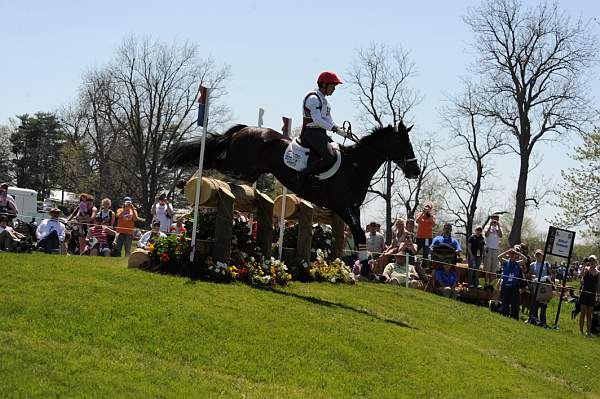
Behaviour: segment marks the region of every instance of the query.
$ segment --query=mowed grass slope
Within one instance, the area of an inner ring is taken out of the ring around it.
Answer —
[[[560,332],[550,331],[528,326],[478,307],[403,288],[364,283],[354,286],[294,283],[286,289],[264,290],[237,284],[214,284],[126,269],[124,259],[0,254],[0,397],[175,397],[338,398],[357,397],[487,397],[510,398],[534,397],[561,398],[600,397],[600,339],[580,338],[570,317],[571,305],[564,306]]]

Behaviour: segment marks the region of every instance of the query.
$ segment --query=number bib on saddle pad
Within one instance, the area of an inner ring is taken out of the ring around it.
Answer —
[[[285,165],[294,170],[299,171],[306,169],[308,162],[310,151],[310,149],[305,147],[300,144],[298,138],[293,138],[284,152],[283,160]],[[337,143],[334,142],[330,144],[333,148],[336,156],[336,160],[332,167],[328,170],[315,176],[320,180],[328,179],[333,176],[339,168],[341,164],[341,155]]]

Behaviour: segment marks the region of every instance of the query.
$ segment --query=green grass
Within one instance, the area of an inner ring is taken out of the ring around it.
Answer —
[[[408,397],[446,398],[483,397],[512,398],[534,397],[557,398],[600,397],[600,339],[579,338],[575,322],[570,319],[571,304],[564,306],[560,332],[540,329],[494,314],[482,308],[399,287],[370,284],[347,286],[293,283],[289,288],[273,290],[256,289],[238,284],[226,285],[214,284],[126,269],[124,259],[0,254],[0,398],[63,397],[224,397],[287,398]]]

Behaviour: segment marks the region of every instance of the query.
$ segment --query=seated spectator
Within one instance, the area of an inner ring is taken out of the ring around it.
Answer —
[[[405,254],[397,253],[394,257],[395,261],[386,266],[382,275],[385,277],[385,283],[389,284],[406,285],[407,269]],[[419,277],[413,265],[408,264],[409,287],[414,288],[418,288],[419,284]]]
[[[178,234],[176,235],[184,234],[186,231],[185,226],[184,228],[183,220],[180,218],[176,220],[176,222],[172,225],[171,229],[171,233]]]
[[[37,248],[47,253],[59,252],[61,244],[65,239],[65,228],[58,218],[61,212],[59,208],[53,208],[48,213],[49,218],[43,220],[37,228],[36,232],[37,242]]]
[[[140,239],[137,244],[138,247],[143,249],[149,252],[149,247],[157,238],[162,237],[166,237],[166,234],[160,231],[161,222],[155,219],[152,223],[152,230],[148,231],[142,235]]]
[[[404,255],[409,254],[411,257],[411,263],[414,263],[415,256],[417,253],[417,246],[414,242],[412,233],[407,232],[404,236],[398,247],[398,252]]]
[[[443,269],[439,269],[435,270],[434,277],[434,292],[445,297],[453,298],[455,295],[455,288],[457,281],[457,275],[455,271],[453,266],[446,263],[443,264]]]
[[[526,261],[526,257],[513,247],[498,255],[498,260],[502,267],[501,299],[502,305],[502,314],[519,320],[520,302],[520,282],[523,276],[520,263]]]
[[[88,247],[86,252],[93,256],[99,255],[102,256],[110,256],[112,252],[112,249],[109,242],[109,236],[115,237],[116,233],[117,232],[109,227],[110,218],[103,219],[103,217],[99,214],[95,221],[96,223],[89,229],[88,240]]]
[[[397,251],[400,243],[404,238],[406,232],[404,219],[398,218],[394,224],[392,232],[392,240],[389,246],[384,248],[380,256],[373,256],[378,259],[373,264],[372,270],[374,274],[381,274],[388,263],[393,260],[393,256]],[[367,239],[369,236],[372,222],[367,228]],[[384,244],[383,234],[381,236],[381,243]],[[369,246],[367,246],[368,251],[370,251]],[[375,240],[375,237],[371,238]]]
[[[15,231],[11,226],[8,226],[8,218],[6,215],[0,214],[0,251],[15,251],[19,246],[23,237],[25,236]]]

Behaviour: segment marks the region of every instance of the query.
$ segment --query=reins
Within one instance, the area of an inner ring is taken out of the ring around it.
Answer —
[[[356,144],[360,144],[357,136],[353,134],[351,122],[347,120],[345,120],[342,125],[342,128],[347,132],[347,136],[343,138],[345,139],[342,144],[345,146],[345,142],[347,138]],[[403,159],[400,161],[396,161],[386,156],[384,161],[391,161],[400,163],[403,166],[411,162],[418,162],[416,157],[408,159]],[[373,150],[368,147],[364,147],[369,151],[375,154],[379,155],[380,154]]]

